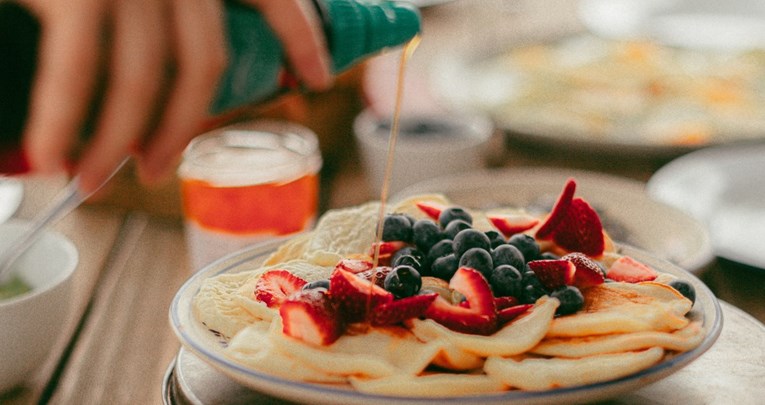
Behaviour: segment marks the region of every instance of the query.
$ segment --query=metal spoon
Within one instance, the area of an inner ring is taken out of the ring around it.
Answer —
[[[47,227],[52,225],[60,219],[67,215],[101,188],[125,165],[129,158],[125,158],[96,189],[88,193],[81,192],[79,185],[79,176],[75,176],[66,186],[49,207],[43,211],[33,220],[32,225],[3,252],[0,255],[0,285],[10,280],[11,271],[15,262],[33,245]]]

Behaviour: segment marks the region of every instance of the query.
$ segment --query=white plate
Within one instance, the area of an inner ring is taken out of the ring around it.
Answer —
[[[637,37],[647,37],[668,45],[690,48],[729,50],[759,47],[765,47],[765,8],[760,0],[632,0],[582,0],[579,4],[578,13],[581,21],[589,30],[600,35],[614,38]]]
[[[684,210],[707,225],[710,233],[714,250],[718,256],[755,267],[765,269],[765,175],[765,144],[757,145],[717,147],[704,149],[687,155],[671,162],[657,171],[648,183],[647,190],[653,198]]]
[[[629,47],[625,42],[614,41],[586,33],[572,35],[510,41],[486,41],[438,55],[430,63],[429,86],[434,96],[448,108],[459,111],[470,110],[489,115],[505,133],[510,143],[548,152],[577,153],[576,158],[628,158],[643,161],[665,161],[710,145],[762,140],[765,132],[765,119],[758,111],[765,109],[762,85],[765,76],[763,52],[716,51],[683,49],[667,46],[652,46],[647,41],[633,46],[654,64],[627,62],[623,55]],[[724,106],[714,99],[715,94],[737,100]],[[721,76],[741,86],[734,86],[722,82]]]
[[[224,273],[234,273],[251,269],[257,266],[276,249],[280,242],[276,241],[255,246],[217,261],[194,275],[178,291],[171,305],[170,312],[171,324],[183,347],[230,378],[249,388],[276,397],[302,403],[323,404],[352,404],[375,405],[406,404],[433,405],[456,404],[568,404],[610,398],[623,394],[659,380],[679,370],[708,350],[719,336],[722,326],[722,316],[720,304],[708,288],[693,275],[666,261],[656,259],[635,248],[624,247],[622,251],[663,272],[671,273],[692,283],[697,293],[696,303],[689,315],[690,319],[702,321],[706,334],[701,344],[695,349],[670,357],[645,370],[619,379],[577,387],[536,392],[512,391],[497,394],[442,398],[405,397],[364,394],[353,390],[349,386],[314,384],[285,379],[254,370],[230,360],[224,353],[225,343],[195,318],[193,308],[193,299],[205,279]]]
[[[668,260],[691,272],[700,272],[714,257],[710,237],[705,227],[697,220],[672,206],[652,200],[646,193],[644,184],[634,180],[592,172],[542,168],[512,168],[482,171],[441,177],[415,184],[401,191],[390,199],[397,200],[406,196],[430,192],[442,192],[454,202],[468,207],[485,208],[500,206],[530,207],[544,205],[546,209],[550,207],[570,176],[577,180],[577,194],[588,200],[598,212],[609,235],[616,241],[643,249],[658,257]]]

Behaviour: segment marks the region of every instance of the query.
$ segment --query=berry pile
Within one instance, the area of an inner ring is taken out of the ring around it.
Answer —
[[[520,232],[508,235],[509,231],[528,230],[516,224],[524,223],[526,227],[534,227],[538,221],[516,221],[512,227],[507,217],[491,217],[492,224],[502,223],[501,233],[494,230],[483,232],[472,227],[473,219],[470,213],[460,207],[440,207],[433,204],[419,203],[418,207],[431,218],[416,220],[404,214],[390,214],[385,217],[383,225],[383,241],[379,249],[386,254],[382,258],[395,268],[404,265],[413,269],[423,276],[430,276],[450,281],[460,268],[470,268],[478,271],[488,283],[494,297],[510,297],[523,304],[532,304],[545,295],[556,297],[561,301],[558,311],[559,315],[574,313],[583,306],[583,297],[579,289],[604,282],[605,272],[598,263],[580,253],[572,253],[560,258],[549,252],[542,253],[534,237]]]
[[[582,290],[606,282],[606,271],[600,263],[591,258],[604,254],[606,237],[597,214],[584,199],[574,197],[575,183],[570,179],[545,222],[522,215],[488,216],[497,229],[484,232],[474,228],[472,215],[461,207],[446,207],[424,202],[416,204],[429,218],[417,220],[408,215],[397,213],[387,215],[382,224],[382,242],[373,245],[368,253],[370,257],[378,256],[377,268],[368,260],[346,258],[337,263],[329,279],[308,283],[285,270],[271,270],[263,274],[256,284],[254,298],[270,307],[279,309],[285,334],[316,345],[327,345],[338,339],[350,324],[361,322],[376,326],[396,325],[413,318],[429,318],[457,332],[486,335],[492,334],[506,323],[530,309],[543,296],[547,295],[560,301],[556,314],[561,316],[578,312],[585,305]],[[607,271],[609,280],[626,282],[653,281],[658,275],[653,269],[624,255],[614,262]],[[679,280],[672,286],[693,301],[695,295],[691,284]],[[542,251],[537,240],[549,240],[561,256]],[[530,234],[536,226],[535,237]]]

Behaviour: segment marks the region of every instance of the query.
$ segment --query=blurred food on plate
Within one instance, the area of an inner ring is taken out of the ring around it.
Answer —
[[[515,132],[574,140],[639,145],[698,146],[765,137],[765,50],[705,51],[665,46],[649,40],[635,39],[607,39],[588,34],[580,34],[559,40],[501,49],[468,62],[462,66],[460,86],[453,86],[447,95],[461,103],[489,112],[501,127]]]

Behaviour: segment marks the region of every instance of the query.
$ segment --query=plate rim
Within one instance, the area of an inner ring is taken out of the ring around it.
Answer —
[[[683,211],[683,207],[678,206],[669,201],[666,201],[661,190],[673,183],[671,179],[683,174],[687,173],[701,162],[705,163],[707,167],[713,166],[723,173],[725,164],[741,158],[742,153],[746,156],[761,156],[765,151],[765,142],[759,142],[751,145],[732,144],[707,147],[680,157],[659,168],[651,177],[646,184],[646,192],[653,198]],[[760,259],[752,260],[751,256],[742,254],[728,249],[721,249],[715,246],[715,240],[713,236],[711,239],[715,254],[720,257],[758,269],[765,270],[765,255]],[[765,158],[762,165],[765,166]],[[703,222],[701,218],[696,219]]]
[[[720,335],[723,319],[720,303],[708,287],[691,273],[663,259],[654,258],[643,251],[626,245],[619,245],[620,249],[652,265],[660,264],[661,269],[669,269],[671,274],[680,274],[696,288],[697,302],[713,309],[713,313],[702,312],[706,334],[701,344],[693,350],[681,353],[649,368],[622,378],[581,386],[536,392],[522,391],[507,391],[502,393],[474,396],[448,397],[406,397],[363,393],[350,389],[290,380],[253,370],[224,358],[222,354],[216,355],[186,332],[200,325],[184,324],[184,317],[190,317],[194,323],[193,309],[190,305],[201,284],[206,278],[227,272],[245,270],[241,266],[257,257],[263,258],[277,247],[282,241],[272,241],[255,245],[227,256],[202,269],[186,281],[177,292],[171,304],[169,314],[172,329],[183,346],[226,375],[251,388],[281,398],[295,400],[307,400],[331,403],[340,400],[346,403],[387,404],[391,402],[419,404],[468,403],[570,403],[581,399],[585,393],[590,400],[612,397],[618,393],[630,391],[666,377],[685,366],[708,350]]]

